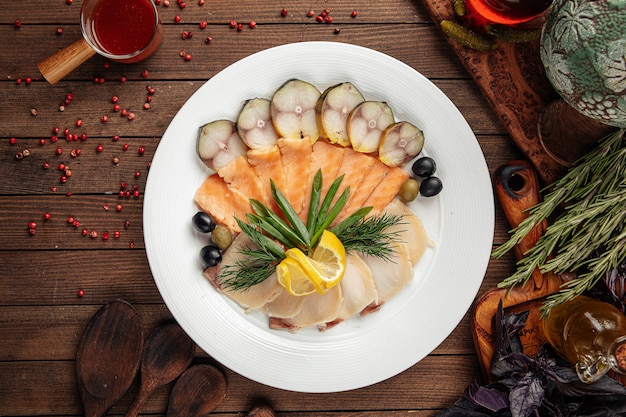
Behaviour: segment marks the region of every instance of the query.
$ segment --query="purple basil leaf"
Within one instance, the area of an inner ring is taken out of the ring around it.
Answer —
[[[525,311],[518,314],[509,314],[504,317],[504,327],[506,334],[508,338],[509,350],[512,352],[523,352],[523,348],[520,340],[519,331],[524,328],[527,319],[530,311]]]
[[[557,389],[566,396],[581,396],[615,395],[626,396],[626,387],[625,387],[615,380],[606,375],[593,384],[585,384],[576,377],[573,381],[565,382],[554,380]]]
[[[545,395],[545,390],[539,378],[529,372],[520,379],[515,387],[511,388],[509,395],[510,408],[513,417],[527,417],[534,411],[540,407]]]
[[[502,305],[502,301],[500,301],[494,319],[494,330],[493,334],[494,340],[494,352],[490,366],[491,372],[495,377],[500,378],[507,376],[509,373],[517,371],[517,365],[505,359],[511,353],[522,353],[521,343],[519,339],[519,332],[525,325],[528,315],[528,311],[518,314],[509,314],[505,315]]]
[[[509,406],[508,397],[507,393],[496,389],[479,386],[475,379],[466,389],[463,395],[474,403],[487,409],[492,412],[496,412]]]

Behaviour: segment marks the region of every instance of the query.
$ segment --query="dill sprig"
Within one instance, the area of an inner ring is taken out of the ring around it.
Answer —
[[[285,256],[284,249],[273,240],[263,234],[259,229],[236,218],[235,219],[243,233],[249,238],[253,245],[240,248],[239,250],[243,257],[237,259],[231,264],[225,264],[219,269],[217,280],[223,288],[231,290],[244,290],[262,282],[273,274],[276,266]]]
[[[529,209],[527,218],[511,231],[511,238],[493,252],[493,257],[499,257],[515,246],[538,224],[556,214],[558,209],[563,209],[552,224],[548,225],[544,233],[518,263],[516,272],[498,285],[505,288],[526,284],[536,267],[543,273],[552,272],[558,275],[568,272],[577,272],[577,276],[563,285],[560,291],[548,297],[541,309],[545,315],[552,307],[572,299],[590,289],[610,271],[616,268],[626,257],[626,231],[623,224],[626,219],[626,148],[623,143],[625,130],[620,129],[600,140],[598,147],[587,154],[573,165],[562,178],[549,187],[549,191],[541,202]]]
[[[348,201],[351,187],[346,187],[339,196],[335,199],[343,179],[343,175],[334,181],[322,199],[322,173],[319,169],[313,179],[309,208],[306,225],[279,188],[271,181],[272,197],[282,213],[276,213],[258,200],[250,199],[254,212],[247,215],[248,223],[235,218],[242,231],[251,241],[252,245],[238,249],[243,256],[237,259],[230,265],[225,265],[220,268],[217,279],[222,287],[235,290],[244,290],[262,282],[274,273],[276,265],[285,258],[285,248],[299,248],[311,255],[322,234],[335,220]],[[392,243],[397,240],[398,232],[387,233],[386,229],[400,222],[402,216],[385,214],[366,218],[373,207],[367,207],[356,210],[331,229],[341,241],[347,251],[358,251],[374,256],[389,259],[394,250]]]
[[[400,237],[400,231],[389,232],[388,229],[395,225],[402,224],[402,215],[384,213],[384,214],[367,218],[363,218],[351,226],[344,228],[338,226],[330,230],[335,233],[342,243],[347,252],[352,251],[360,252],[370,256],[378,257],[388,261],[390,260],[395,251],[393,244],[399,241]]]

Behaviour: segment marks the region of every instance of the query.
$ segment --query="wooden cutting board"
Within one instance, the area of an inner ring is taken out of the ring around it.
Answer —
[[[516,144],[533,164],[545,186],[563,175],[564,167],[551,158],[543,149],[540,142],[538,132],[539,115],[546,105],[559,98],[547,79],[539,54],[539,41],[520,43],[515,43],[496,40],[497,48],[487,52],[479,51],[465,47],[453,40],[448,38],[449,43],[492,107]],[[422,0],[429,12],[433,21],[437,24],[446,19],[461,22],[454,12],[451,0]]]

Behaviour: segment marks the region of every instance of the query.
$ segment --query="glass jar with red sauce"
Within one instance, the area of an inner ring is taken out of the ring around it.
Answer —
[[[81,27],[85,41],[99,54],[116,62],[129,63],[139,62],[151,56],[159,47],[162,39],[162,27],[160,23],[156,6],[151,0],[85,0],[81,10]]]

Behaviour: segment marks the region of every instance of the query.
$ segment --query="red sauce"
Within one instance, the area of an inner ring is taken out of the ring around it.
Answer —
[[[553,0],[468,0],[468,5],[479,14],[488,20],[493,23],[510,24],[520,23],[531,19],[538,16],[550,6]]]
[[[149,0],[109,0],[98,2],[90,16],[94,38],[98,45],[103,51],[113,55],[129,55],[145,48],[153,36],[157,17],[153,6]]]

